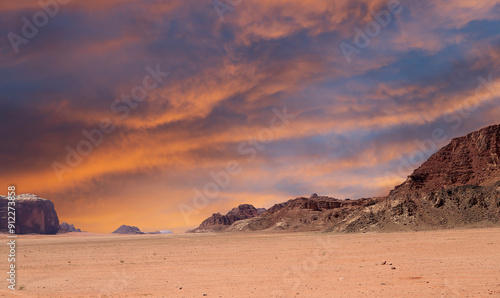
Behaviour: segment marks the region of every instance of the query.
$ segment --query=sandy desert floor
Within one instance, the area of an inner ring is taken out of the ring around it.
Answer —
[[[435,297],[500,297],[500,228],[395,233],[339,234],[302,233],[298,234],[268,234],[140,235],[135,236],[84,234],[76,233],[52,236],[27,235],[19,237],[17,246],[18,284],[23,290],[9,291],[4,277],[0,296],[41,297],[205,297]],[[1,257],[0,267],[7,269],[7,257]],[[6,256],[7,250],[5,244],[0,252]]]

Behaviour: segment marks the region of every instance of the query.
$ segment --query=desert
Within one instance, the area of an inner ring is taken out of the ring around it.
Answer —
[[[105,235],[72,233],[52,236],[24,235],[19,238],[19,271],[18,282],[22,290],[14,291],[0,289],[0,295],[6,297],[298,297],[500,297],[500,259],[497,254],[500,247],[500,228],[483,227],[479,229],[457,229],[430,231],[385,233],[331,234],[314,232],[300,233],[247,233],[152,235]],[[2,257],[0,266],[6,267],[7,263]]]

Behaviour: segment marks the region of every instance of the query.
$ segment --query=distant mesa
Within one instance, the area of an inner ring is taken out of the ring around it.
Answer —
[[[33,194],[21,194],[16,196],[15,203],[16,201],[15,214],[16,218],[15,229],[16,234],[56,234],[59,230],[59,220],[53,204],[50,200],[43,199]],[[0,196],[0,232],[8,233],[8,203],[9,201],[7,196]]]
[[[277,204],[262,213],[251,205],[241,205],[224,216],[218,213],[203,221],[199,227],[187,232],[257,231],[304,231],[349,232],[415,230],[421,230],[490,225],[500,225],[500,125],[492,125],[453,140],[434,154],[408,177],[407,181],[396,187],[385,197],[368,198],[353,200],[342,200],[314,194],[308,198],[302,197]]]
[[[123,225],[118,228],[118,229],[111,233],[118,234],[146,234],[143,232],[141,232],[139,228],[134,226]]]
[[[77,232],[82,232],[81,229],[77,228],[72,224],[69,224],[64,222],[60,224],[59,234],[60,233]]]

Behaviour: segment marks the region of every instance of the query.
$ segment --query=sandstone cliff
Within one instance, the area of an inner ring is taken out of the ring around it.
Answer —
[[[53,204],[51,201],[44,199],[32,194],[22,194],[16,196],[16,225],[16,234],[28,234],[32,233],[45,234],[56,234],[59,230],[59,220]],[[0,196],[0,210],[1,214],[0,223],[0,232],[7,232],[8,223],[7,212],[8,200],[6,196]]]

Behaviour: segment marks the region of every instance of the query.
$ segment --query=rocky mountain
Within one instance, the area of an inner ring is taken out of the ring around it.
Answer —
[[[141,232],[139,228],[134,226],[123,225],[118,228],[118,229],[111,233],[120,234],[146,234],[142,232]]]
[[[59,230],[59,220],[53,204],[50,200],[44,199],[32,194],[21,194],[16,196],[15,203],[16,201],[15,212],[16,221],[15,225],[16,234],[28,234],[32,233],[43,234],[56,234]],[[8,200],[7,196],[0,196],[0,211],[1,215],[0,220],[0,232],[8,232]]]
[[[314,195],[308,198],[302,197],[275,205],[266,211],[246,219],[230,219],[217,213],[203,222],[196,231],[251,231],[258,230],[277,231],[281,230],[296,231],[355,232],[386,230],[416,230],[500,224],[500,125],[493,125],[453,140],[433,155],[409,176],[405,182],[392,190],[387,197],[372,198],[355,200],[340,200],[333,198]]]
[[[77,232],[82,232],[81,229],[77,228],[72,224],[69,224],[64,222],[60,224],[59,234],[60,233]]]
[[[329,227],[326,231],[345,231],[349,232],[375,230],[412,230],[460,227],[486,224],[500,224],[500,169],[499,165],[500,143],[500,125],[494,125],[452,140],[449,144],[442,148],[412,173],[404,183],[394,188],[389,194],[384,204],[365,208],[337,225]]]
[[[234,208],[225,215],[221,215],[220,213],[216,213],[202,222],[198,228],[190,230],[186,232],[191,233],[214,232],[223,231],[229,228],[234,222],[246,219],[255,217],[260,215],[265,209],[261,208],[257,209],[252,205],[248,204],[242,204],[235,208]]]

